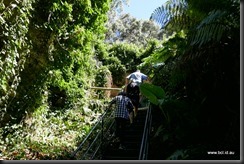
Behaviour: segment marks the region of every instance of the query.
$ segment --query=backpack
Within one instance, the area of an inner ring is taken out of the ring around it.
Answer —
[[[140,92],[139,87],[137,84],[137,83],[132,82],[128,84],[127,87],[127,96],[130,98],[132,98],[139,95]]]

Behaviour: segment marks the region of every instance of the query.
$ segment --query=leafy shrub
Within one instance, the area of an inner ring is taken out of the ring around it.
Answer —
[[[99,87],[111,87],[112,81],[112,77],[111,73],[107,67],[106,66],[102,66],[98,68],[96,74],[95,78],[95,82],[94,86]],[[101,90],[97,90],[97,92],[96,92],[100,98],[104,98],[104,96],[109,96],[108,91]],[[106,93],[108,94],[105,94]]]
[[[108,57],[104,63],[108,68],[112,74],[113,81],[113,85],[114,84],[118,86],[120,86],[124,85],[125,81],[126,80],[122,77],[125,77],[126,68],[125,67],[117,57]]]

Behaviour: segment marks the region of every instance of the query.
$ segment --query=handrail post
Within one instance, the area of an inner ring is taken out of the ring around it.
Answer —
[[[103,141],[103,137],[104,123],[104,117],[102,117],[101,122],[101,155],[103,155],[104,144]],[[105,112],[108,110],[104,109],[107,110]]]

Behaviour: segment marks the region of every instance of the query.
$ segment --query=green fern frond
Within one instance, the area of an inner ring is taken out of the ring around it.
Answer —
[[[226,27],[224,24],[218,23],[226,16],[226,12],[225,12],[218,10],[214,10],[216,11],[211,11],[207,17],[201,21],[201,23],[197,26],[196,30],[191,39],[191,45],[198,45],[199,47],[208,42],[212,40],[213,41],[217,42],[221,39],[223,34],[226,29]]]
[[[162,6],[155,9],[150,18],[150,19],[155,21],[161,25],[161,27],[165,27],[168,23],[179,24],[183,24],[181,23],[185,21],[184,17],[182,17],[187,8],[187,4],[185,0],[170,0],[165,3],[165,7],[163,4]],[[182,20],[180,23],[179,20]]]

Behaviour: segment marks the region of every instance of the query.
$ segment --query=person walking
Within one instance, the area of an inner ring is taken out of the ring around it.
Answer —
[[[138,110],[140,98],[140,91],[139,87],[144,81],[148,79],[148,76],[143,73],[140,72],[140,70],[136,70],[136,71],[130,74],[126,77],[125,92],[126,90],[127,95],[132,101],[133,104],[135,108],[134,117],[136,117]]]
[[[129,111],[134,109],[132,108],[134,108],[132,103],[130,99],[126,96],[126,93],[122,91],[123,92],[119,92],[118,95],[113,98],[112,99],[110,102],[108,107],[111,108],[112,104],[115,104],[115,122],[116,126],[115,133],[116,137],[118,137],[120,141],[119,149],[125,149],[125,140],[124,136],[125,136],[126,125],[129,119]]]
[[[138,86],[146,80],[148,79],[148,76],[143,73],[141,73],[141,72],[139,69],[134,72],[130,74],[126,77],[126,85],[130,83],[131,82],[135,83],[137,86]]]
[[[139,86],[132,82],[130,82],[126,87],[126,95],[130,98],[135,109],[135,112],[133,109],[130,113],[130,118],[132,124],[134,121],[135,116],[138,110],[139,104],[140,95],[139,95],[140,93]]]

